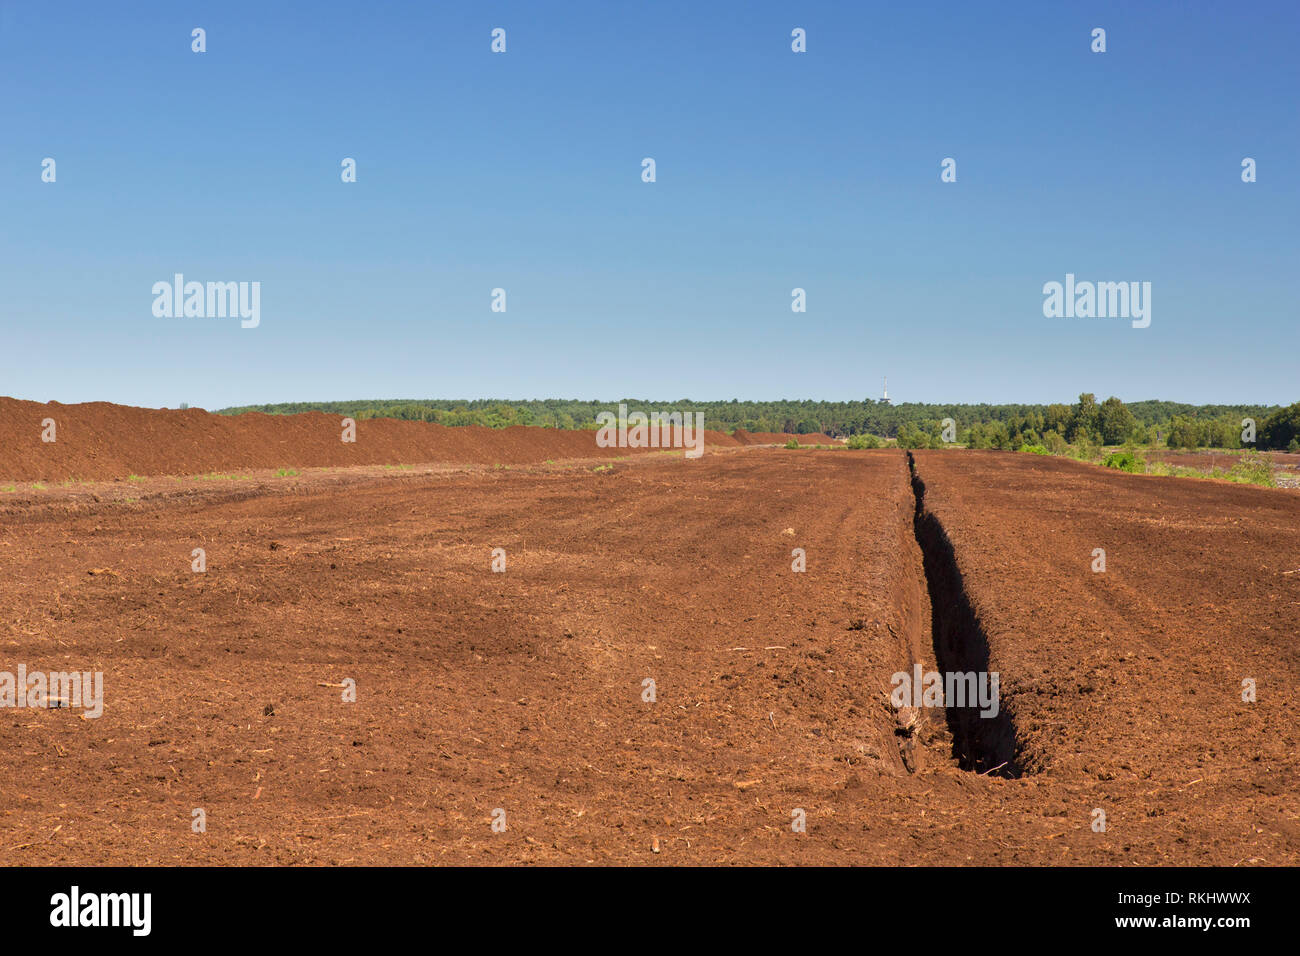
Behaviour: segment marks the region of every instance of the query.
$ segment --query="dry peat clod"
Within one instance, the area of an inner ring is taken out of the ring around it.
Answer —
[[[910,706],[903,706],[898,709],[895,714],[896,729],[895,733],[902,736],[912,737],[919,727],[922,719],[920,709]]]
[[[909,737],[900,742],[900,755],[906,770],[910,773],[915,774],[919,768],[919,753],[915,746],[915,741]]]
[[[910,773],[916,773],[919,768],[920,754],[916,746],[915,734],[923,719],[920,709],[910,706],[902,706],[895,711],[895,735],[898,739],[900,755],[906,770]]]

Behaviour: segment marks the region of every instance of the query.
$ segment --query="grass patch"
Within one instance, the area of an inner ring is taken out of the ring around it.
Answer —
[[[1249,451],[1243,455],[1241,459],[1226,472],[1225,477],[1231,481],[1258,485],[1268,487],[1276,487],[1276,482],[1270,462],[1257,452]]]
[[[1213,468],[1208,471],[1185,466],[1173,465],[1163,461],[1146,462],[1140,469],[1128,468],[1123,469],[1153,476],[1223,480],[1272,488],[1278,486],[1270,462],[1257,452],[1247,451],[1238,462],[1227,469]],[[1116,452],[1108,456],[1105,463],[1113,467],[1119,466],[1110,464],[1110,460],[1126,453]],[[1133,457],[1142,465],[1141,456],[1134,453]]]

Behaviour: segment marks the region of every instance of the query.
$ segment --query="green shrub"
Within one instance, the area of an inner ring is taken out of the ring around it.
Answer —
[[[797,438],[792,437],[787,442],[784,447],[791,450],[796,450],[800,448],[800,446]]]
[[[918,425],[904,423],[897,432],[896,445],[902,449],[930,449],[944,447],[938,436],[929,434]]]
[[[1049,455],[1050,453],[1047,448],[1040,444],[1026,445],[1021,445],[1018,451],[1022,453],[1026,453],[1040,455]]]
[[[1109,453],[1102,463],[1106,467],[1118,469],[1130,473],[1144,473],[1146,469],[1144,459],[1134,451],[1125,450]]]
[[[1086,434],[1081,434],[1071,449],[1071,455],[1078,460],[1088,462],[1096,462],[1102,449]]]
[[[850,436],[847,442],[847,447],[851,449],[873,449],[882,447],[882,442],[878,437],[872,434],[864,433],[861,433]]]
[[[1242,456],[1241,460],[1229,469],[1225,477],[1235,482],[1254,484],[1274,488],[1276,484],[1270,462],[1257,452],[1249,451]]]

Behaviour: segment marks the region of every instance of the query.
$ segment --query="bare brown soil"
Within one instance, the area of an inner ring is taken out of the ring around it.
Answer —
[[[657,449],[601,448],[596,445],[596,432],[518,426],[502,429],[473,426],[449,427],[423,422],[377,419],[356,421],[355,442],[343,442],[342,416],[314,412],[291,415],[268,415],[254,412],[233,416],[215,415],[199,409],[157,410],[102,403],[44,404],[0,397],[0,481],[101,480],[131,476],[184,475],[241,470],[436,462],[523,464],[564,458],[619,457]],[[705,448],[738,447],[741,443],[726,433],[705,430]],[[43,441],[44,421],[53,420],[55,442]]]
[[[1006,699],[1024,764],[1042,778],[1062,781],[1080,798],[1106,810],[1110,829],[1096,838],[1146,861],[1294,864],[1300,851],[1300,823],[1293,797],[1300,779],[1295,701],[1300,684],[1300,557],[1296,550],[1300,492],[1118,473],[1063,459],[976,452],[916,452],[916,468],[927,485],[926,504],[947,531]],[[1258,700],[1242,702],[1243,680],[1254,679]],[[1105,572],[1093,571],[1096,548],[1105,549]]]
[[[253,473],[244,481],[149,479],[0,495],[0,670],[103,670],[104,716],[88,720],[72,709],[0,709],[0,842],[7,864],[92,863],[1092,863],[1297,863],[1295,722],[1297,576],[1300,496],[1293,492],[1133,476],[1025,455],[917,452],[926,505],[947,532],[1001,683],[1025,771],[1017,780],[960,769],[945,712],[927,709],[909,734],[887,700],[892,672],[936,667],[932,609],[907,457],[899,451],[788,451],[740,447],[692,461],[673,454],[502,468],[481,464]],[[1259,703],[1239,703],[1243,676],[1259,680]],[[1089,572],[1092,546],[1108,547],[1107,574]],[[1107,808],[1108,832],[1090,830],[1093,807]],[[206,549],[207,573],[191,571],[192,549]],[[207,833],[191,832],[193,809],[206,810]],[[807,572],[792,572],[792,549],[806,550]],[[495,547],[508,555],[504,574],[489,569]],[[797,809],[806,812],[807,833],[791,831]],[[491,830],[495,810],[505,811],[506,832]],[[356,680],[355,704],[337,685]]]

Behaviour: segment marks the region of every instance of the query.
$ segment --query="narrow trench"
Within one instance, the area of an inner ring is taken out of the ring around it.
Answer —
[[[972,673],[983,682],[989,671],[990,653],[988,639],[973,609],[949,538],[939,519],[925,507],[925,484],[918,475],[912,453],[906,453],[915,503],[913,530],[922,555],[931,608],[931,626],[936,661],[941,675]],[[991,776],[1014,778],[1022,776],[1019,741],[1011,714],[999,703],[996,715],[983,716],[978,700],[968,700],[960,707],[955,699],[945,699],[946,719],[953,742],[953,755],[962,769]]]

